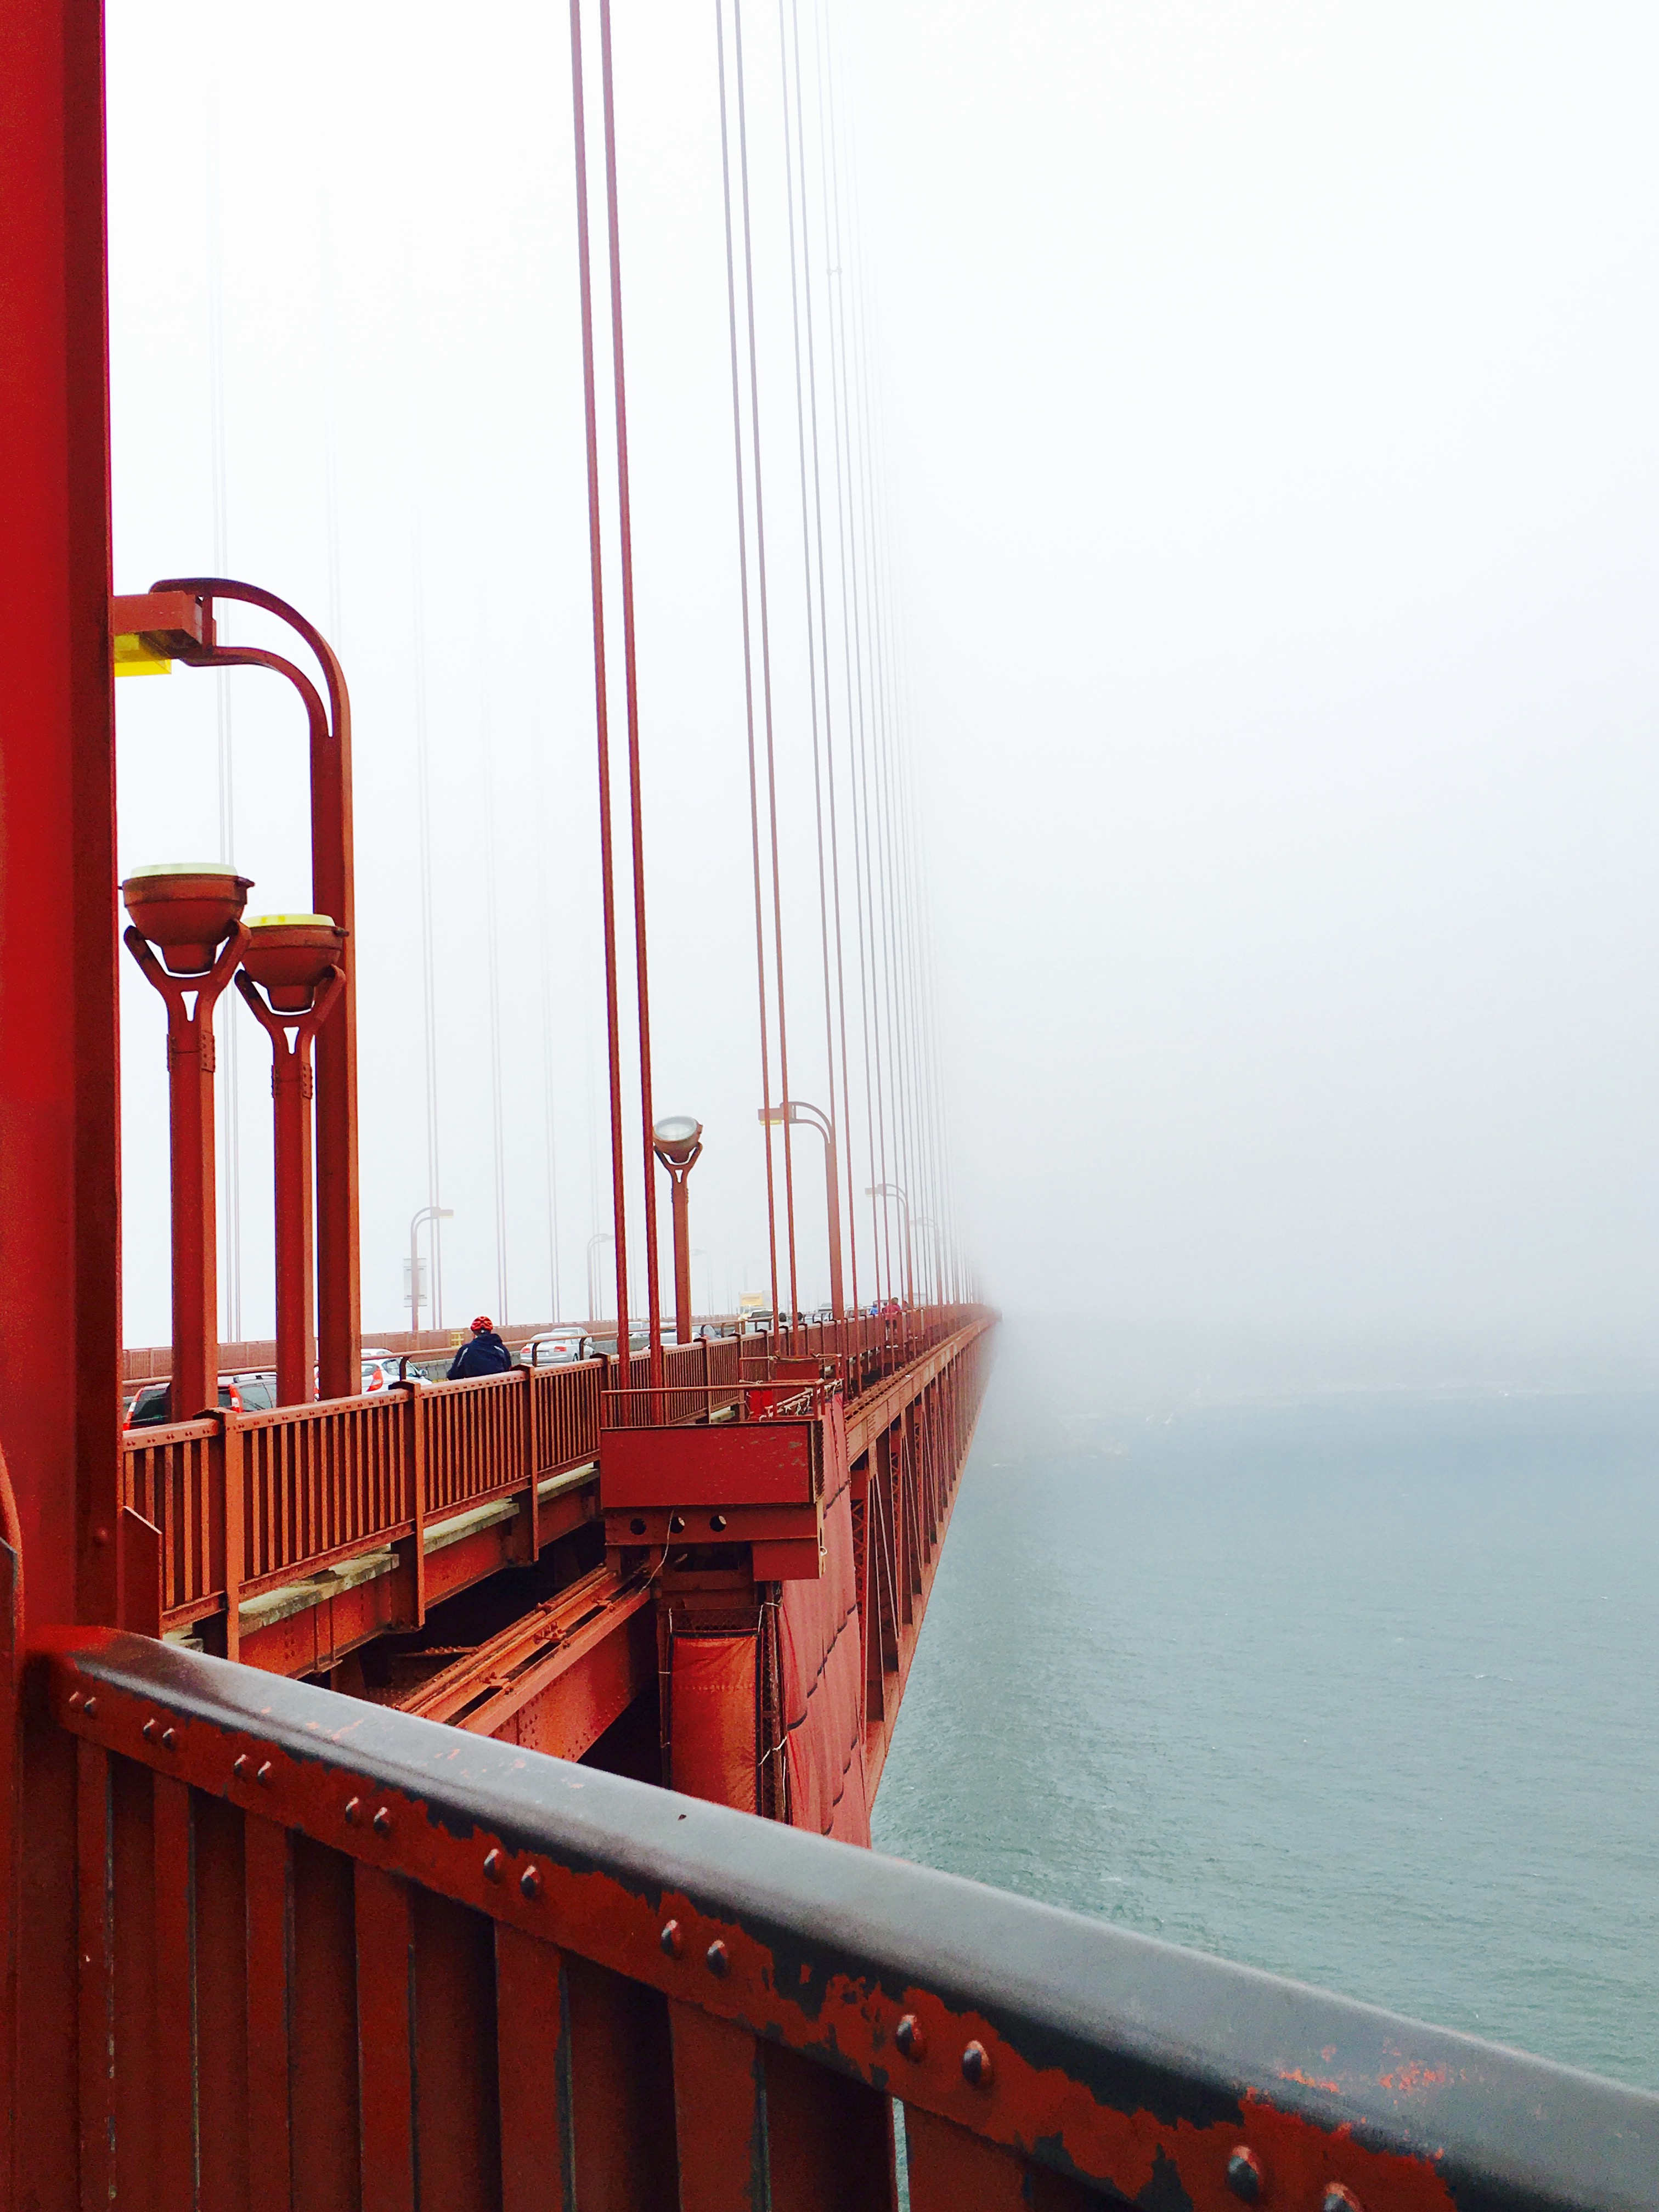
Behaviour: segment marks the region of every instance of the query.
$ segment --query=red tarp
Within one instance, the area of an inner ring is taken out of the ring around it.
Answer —
[[[757,1638],[751,1633],[673,1637],[671,1659],[672,1781],[675,1790],[751,1813],[757,1810]]]
[[[784,1581],[780,1618],[782,1688],[792,1824],[868,1847],[870,1834],[863,1758],[863,1671],[854,1552],[850,1477],[842,1411],[837,1399],[825,1424],[824,1561],[821,1579]]]

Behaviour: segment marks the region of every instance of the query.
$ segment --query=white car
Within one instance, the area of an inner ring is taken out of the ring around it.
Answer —
[[[399,1357],[382,1348],[370,1347],[364,1350],[362,1355],[362,1389],[364,1393],[377,1392],[397,1385],[399,1381]]]
[[[591,1340],[580,1326],[567,1325],[548,1329],[526,1341],[517,1354],[518,1364],[530,1368],[571,1363],[590,1356]]]

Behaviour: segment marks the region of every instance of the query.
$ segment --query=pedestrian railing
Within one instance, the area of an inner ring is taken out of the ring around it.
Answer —
[[[125,1432],[124,1503],[160,1534],[162,1626],[184,1630],[255,1596],[411,1537],[437,1518],[532,1489],[549,1475],[596,1466],[601,1425],[655,1425],[723,1419],[739,1408],[747,1385],[770,1378],[780,1354],[839,1364],[849,1399],[891,1375],[896,1323],[869,1316],[759,1337],[718,1339],[662,1349],[660,1390],[653,1393],[648,1354],[631,1352],[627,1389],[610,1388],[619,1363],[605,1358],[450,1383],[409,1384],[356,1397],[241,1413],[223,1409],[193,1421]],[[910,1316],[907,1345],[912,1359],[944,1342],[973,1310],[950,1308]]]
[[[531,2208],[895,2208],[902,2179],[913,2212],[1073,2212],[1108,2203],[1207,2212],[1650,2212],[1659,2189],[1659,2099],[769,1821],[132,1636],[65,1630],[46,1639],[46,1721],[75,1737],[74,1808],[53,1794],[38,1822],[57,1820],[78,1915],[80,2203],[441,2207],[447,2212],[531,2212]]]

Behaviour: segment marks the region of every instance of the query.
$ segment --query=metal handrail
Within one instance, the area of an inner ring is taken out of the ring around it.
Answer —
[[[311,1893],[357,1903],[356,1971],[307,1989],[306,2033],[318,2037],[317,2007],[344,2005],[361,2052],[361,2139],[417,2159],[410,2105],[421,1942],[441,1942],[448,1975],[494,1923],[495,2031],[445,2055],[479,2076],[464,2097],[453,2077],[442,2122],[481,2129],[479,2156],[518,2171],[531,2152],[568,2174],[601,2154],[583,2131],[594,2068],[612,2067],[608,2095],[659,2095],[657,2050],[675,2091],[653,2130],[683,2201],[735,2203],[765,2161],[824,2156],[889,2179],[856,2201],[890,2201],[896,2097],[915,2203],[1085,2204],[1102,2189],[1140,2203],[1228,2212],[1243,2199],[1282,2212],[1648,2212],[1659,2179],[1659,2098],[929,1870],[368,1704],[348,1709],[331,1693],[138,1638],[65,1630],[53,1639],[50,1713],[87,1745],[77,1772],[103,1806],[88,1828],[116,1867],[138,1797],[113,1785],[114,1764],[133,1761],[187,1787],[196,1826],[168,1815],[184,1903],[169,1890],[168,2005],[147,2020],[118,2018],[112,2081],[150,2038],[164,2077],[190,2093],[196,2008],[181,1976],[216,1971],[203,1905],[187,1928],[199,1854],[212,1842],[212,1929],[244,1925],[226,1881],[246,1878],[248,1943],[292,1891],[251,1885],[286,1834],[355,1866],[356,1890],[310,1874]],[[119,1914],[121,1883],[82,1851],[78,1878]],[[459,1923],[409,1911],[403,1883],[465,1909]],[[595,1966],[633,1985],[629,2011],[588,1978]],[[101,1950],[83,1968],[82,2002],[100,2008]],[[281,2007],[258,1992],[264,2058]],[[155,1895],[164,1894],[158,1796]]]

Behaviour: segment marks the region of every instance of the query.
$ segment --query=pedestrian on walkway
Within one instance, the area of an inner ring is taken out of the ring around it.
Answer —
[[[471,1336],[459,1350],[448,1370],[448,1379],[468,1379],[509,1370],[512,1364],[511,1355],[488,1316],[478,1316],[471,1324]]]

